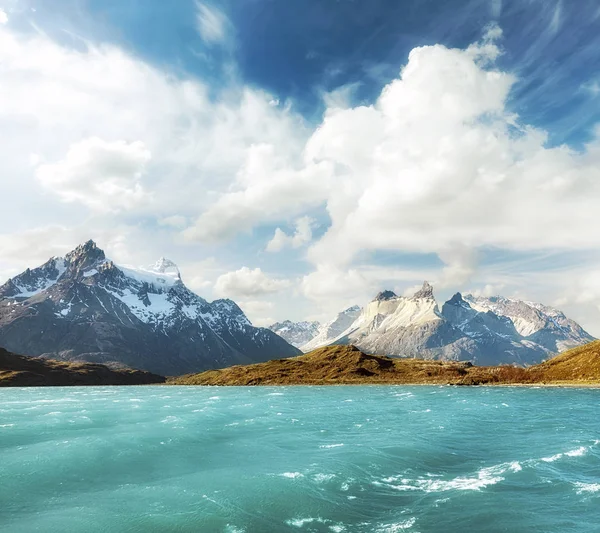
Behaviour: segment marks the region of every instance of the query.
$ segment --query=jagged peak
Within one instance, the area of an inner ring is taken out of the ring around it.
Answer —
[[[434,299],[433,290],[433,286],[431,285],[426,281],[424,281],[422,288],[413,295],[414,300],[415,299]]]
[[[459,305],[466,302],[460,292],[456,292],[446,303],[453,305]]]
[[[390,300],[397,297],[397,296],[393,291],[389,290],[384,290],[380,292],[379,292],[374,299],[374,301],[383,301]]]
[[[175,273],[180,279],[180,272],[177,265],[172,261],[164,257],[160,257],[152,267],[151,271],[162,273]]]
[[[104,251],[98,247],[94,241],[90,239],[77,247],[66,255],[65,258],[74,268],[78,269],[86,268],[98,264],[106,259]]]

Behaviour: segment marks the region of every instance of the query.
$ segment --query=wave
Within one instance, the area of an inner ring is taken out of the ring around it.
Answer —
[[[444,492],[454,490],[462,491],[473,490],[479,490],[488,486],[496,484],[504,480],[503,475],[509,472],[518,472],[523,469],[519,462],[511,462],[480,469],[474,476],[470,477],[459,476],[450,480],[418,478],[414,479],[391,477],[385,478],[380,482],[373,482],[374,485],[383,486],[400,491],[422,491],[428,493]],[[396,481],[400,481],[399,485]]]
[[[576,492],[578,494],[595,493],[600,492],[600,483],[591,483],[575,482],[573,485],[577,488]]]

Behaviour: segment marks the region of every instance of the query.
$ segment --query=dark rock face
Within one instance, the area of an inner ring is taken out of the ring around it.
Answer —
[[[91,240],[61,258],[53,258],[41,267],[23,273],[0,287],[0,345],[14,352],[69,361],[87,361],[143,369],[163,375],[175,375],[234,364],[246,364],[302,353],[268,329],[254,327],[235,303],[230,300],[220,300],[210,303],[188,289],[183,283],[175,265],[164,258],[148,270],[138,270],[116,266]]]
[[[397,296],[393,291],[389,290],[386,290],[379,292],[374,299],[374,300],[381,301],[390,300],[397,297]]]

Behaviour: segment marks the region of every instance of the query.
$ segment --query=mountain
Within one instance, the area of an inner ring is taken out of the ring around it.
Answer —
[[[341,312],[330,321],[324,324],[320,325],[314,337],[300,347],[303,352],[308,352],[318,347],[329,344],[334,340],[352,324],[360,314],[361,310],[360,306],[353,306]]]
[[[292,345],[299,348],[314,338],[319,332],[320,323],[315,321],[311,322],[306,321],[296,322],[286,320],[282,322],[277,322],[269,326],[268,329],[269,329],[283,338]]]
[[[458,292],[440,308],[435,299],[432,286],[425,281],[422,288],[411,297],[401,297],[388,290],[380,293],[360,311],[356,319],[335,337],[315,338],[302,347],[303,351],[327,345],[355,345],[366,353],[445,360],[470,361],[482,365],[512,364],[527,365],[539,363],[565,348],[580,345],[593,340],[592,336],[558,310],[541,305],[498,297],[488,298],[463,297]]]
[[[117,265],[91,240],[61,258],[56,257],[37,268],[26,271],[0,286],[0,345],[13,352],[71,361],[88,361],[141,369],[164,375],[172,375],[235,364],[244,364],[298,354],[298,350],[270,330],[253,326],[238,306],[232,300],[217,300],[210,303],[185,287],[176,264],[162,257],[153,267],[139,269]]]
[[[498,296],[486,298],[466,295],[465,299],[473,309],[485,312],[490,311],[498,316],[504,317],[511,321],[520,336],[542,346],[551,352],[555,353],[590,342],[593,338],[578,324],[565,316],[562,312],[554,308],[536,303],[517,300]]]
[[[387,384],[514,385],[519,384],[600,385],[600,341],[596,341],[568,351],[541,364],[525,368],[507,365],[499,366],[474,366],[470,362],[438,361],[420,359],[398,358],[367,354],[352,345],[347,346],[337,345],[323,347],[301,356],[244,366],[238,366],[178,377],[168,381],[172,385],[233,385],[237,386],[260,385],[286,385]]]
[[[104,365],[91,363],[74,363],[41,358],[26,357],[10,353],[0,347],[0,386],[70,386],[93,385],[135,385],[165,383],[164,377],[144,371],[125,369],[112,369]]]

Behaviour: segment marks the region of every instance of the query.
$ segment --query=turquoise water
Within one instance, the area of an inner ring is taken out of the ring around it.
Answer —
[[[261,388],[143,387],[0,389],[0,530],[10,532],[118,532],[122,531],[231,532],[595,532],[600,531],[600,390],[564,389],[418,387],[283,387]]]

